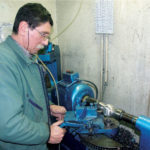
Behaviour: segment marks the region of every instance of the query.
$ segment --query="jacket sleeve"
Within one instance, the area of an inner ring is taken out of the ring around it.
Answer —
[[[49,128],[47,124],[42,122],[34,122],[25,116],[23,112],[23,103],[22,98],[20,93],[19,95],[19,90],[17,82],[17,76],[13,69],[7,65],[2,63],[0,63],[0,140],[7,142],[14,143],[31,145],[29,144],[45,144],[47,141],[49,137],[49,132],[50,134]]]

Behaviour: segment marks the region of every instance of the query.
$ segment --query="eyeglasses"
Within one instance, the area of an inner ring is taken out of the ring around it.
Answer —
[[[50,41],[51,39],[49,35],[45,35],[47,34],[39,31],[40,30],[34,29],[42,36],[43,40],[47,40]]]

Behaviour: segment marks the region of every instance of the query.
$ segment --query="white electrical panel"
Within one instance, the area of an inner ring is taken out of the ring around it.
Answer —
[[[96,33],[107,34],[113,34],[113,0],[96,0]]]

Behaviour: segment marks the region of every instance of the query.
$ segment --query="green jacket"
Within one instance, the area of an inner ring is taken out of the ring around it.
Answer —
[[[47,143],[49,136],[48,116],[46,106],[45,97],[43,88],[39,69],[39,65],[33,60],[28,58],[19,45],[9,36],[4,42],[0,44],[0,150],[47,150],[46,142]]]

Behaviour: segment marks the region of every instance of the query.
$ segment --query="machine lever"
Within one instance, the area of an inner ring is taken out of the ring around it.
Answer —
[[[63,122],[60,126],[61,128],[68,127],[72,127],[76,128],[84,126],[83,125],[83,124],[76,121],[67,121]]]

